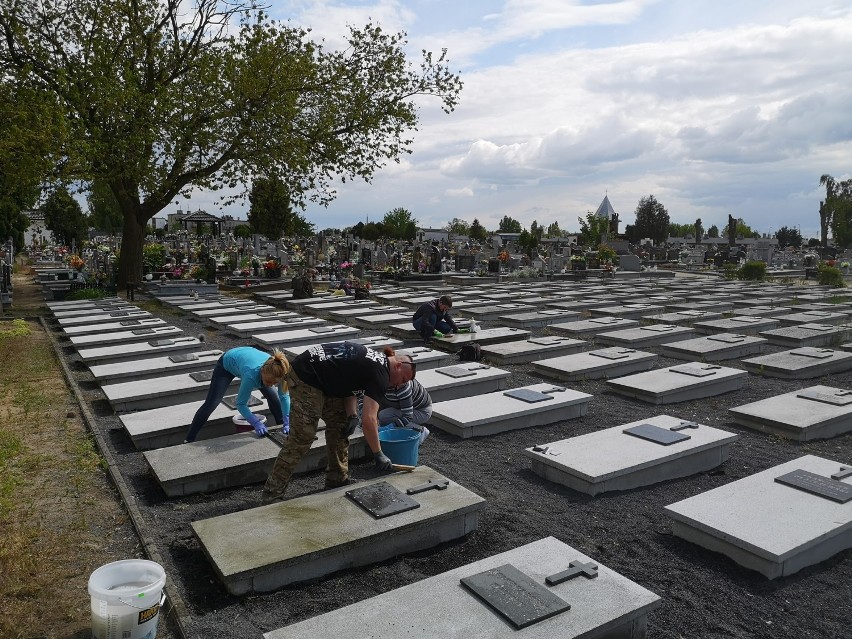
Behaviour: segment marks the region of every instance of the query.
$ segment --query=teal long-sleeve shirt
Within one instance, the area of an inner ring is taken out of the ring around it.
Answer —
[[[227,371],[240,379],[240,384],[236,402],[236,407],[239,413],[251,424],[257,419],[247,405],[252,392],[263,386],[260,369],[270,356],[266,353],[252,347],[238,347],[226,351],[222,358],[222,364]],[[277,389],[283,415],[288,416],[290,412],[290,400],[289,393],[282,391],[280,385]]]

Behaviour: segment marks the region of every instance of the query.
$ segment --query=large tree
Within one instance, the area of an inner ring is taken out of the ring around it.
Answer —
[[[469,237],[470,227],[469,223],[459,218],[453,218],[453,220],[447,224],[444,228],[448,233],[464,237]]]
[[[509,216],[504,216],[501,220],[498,227],[498,232],[509,233],[522,233],[522,226],[520,222],[514,219]]]
[[[782,226],[776,233],[776,237],[778,240],[778,244],[781,249],[791,246],[796,248],[800,248],[803,242],[803,239],[800,232],[797,228]]]
[[[285,184],[282,180],[276,177],[267,178],[259,177],[254,180],[248,197],[250,204],[247,219],[253,233],[262,235],[272,240],[278,240],[283,235],[292,233],[293,206]]]
[[[413,217],[411,212],[404,208],[398,207],[386,213],[381,223],[384,234],[391,238],[409,240],[415,239],[417,226],[417,221]]]
[[[483,225],[479,222],[478,218],[474,218],[474,219],[470,226],[469,231],[469,237],[474,240],[481,242],[485,242],[487,235],[487,231]]]
[[[48,197],[43,207],[46,228],[51,231],[56,241],[60,244],[69,246],[76,245],[77,249],[82,241],[86,238],[86,219],[79,204],[68,192],[65,188],[61,187],[54,190]]]
[[[599,216],[592,212],[587,212],[586,219],[578,218],[582,243],[586,248],[596,248],[601,242],[603,234],[607,232],[609,228],[609,222],[607,218]]]
[[[350,29],[347,48],[329,51],[311,41],[307,30],[273,21],[251,1],[196,0],[192,5],[171,0],[45,0],[37,2],[4,2],[0,8],[0,63],[14,87],[31,90],[62,106],[68,141],[62,152],[64,177],[83,182],[101,179],[111,188],[124,218],[119,280],[123,283],[141,278],[144,232],[148,221],[177,197],[198,188],[244,193],[244,185],[259,175],[281,174],[295,206],[310,200],[326,205],[335,195],[330,185],[335,178],[369,180],[377,169],[409,151],[418,120],[415,96],[436,95],[447,113],[455,107],[461,87],[460,78],[449,71],[444,53],[436,59],[425,51],[419,67],[412,66],[404,55],[405,34],[387,34],[374,25]]]
[[[827,246],[827,228],[831,229],[833,238],[838,246],[846,247],[852,244],[852,179],[838,181],[829,175],[822,175],[820,182],[826,189],[826,199],[821,203],[820,212],[821,233],[823,246]]]
[[[633,241],[637,241],[643,238],[649,238],[656,242],[666,242],[669,224],[669,215],[666,209],[652,194],[640,199],[635,210],[636,220],[633,226]]]
[[[97,230],[112,235],[121,231],[123,224],[123,216],[111,189],[99,179],[93,181],[87,199],[89,210],[89,224]]]

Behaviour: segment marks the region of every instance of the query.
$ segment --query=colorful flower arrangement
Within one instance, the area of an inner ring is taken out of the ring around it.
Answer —
[[[510,258],[510,256],[508,252],[504,250],[499,253],[497,257],[499,261],[505,264],[509,262]]]
[[[339,267],[341,270],[345,270],[350,269],[354,267],[353,263],[349,261],[345,261],[341,263],[340,263]]]
[[[263,263],[263,268],[269,270],[274,270],[280,268],[280,266],[276,259],[272,258]]]
[[[85,266],[86,262],[78,255],[74,254],[69,257],[69,265],[73,268],[77,270],[81,270]]]

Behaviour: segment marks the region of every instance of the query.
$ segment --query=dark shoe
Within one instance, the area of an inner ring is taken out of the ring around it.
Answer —
[[[340,482],[335,482],[327,480],[325,481],[324,490],[329,490],[342,487],[356,484],[361,482],[361,480],[350,477]]]
[[[261,498],[261,505],[268,505],[280,502],[284,500],[283,494],[277,494],[269,492],[263,490]]]

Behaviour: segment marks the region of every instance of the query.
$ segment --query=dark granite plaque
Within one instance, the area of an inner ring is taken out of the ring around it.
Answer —
[[[356,503],[377,519],[419,508],[420,504],[387,482],[381,482],[356,489],[350,490],[345,493],[347,497]]]
[[[440,369],[436,369],[436,372],[441,374],[455,378],[459,378],[464,377],[476,375],[475,370],[477,369],[469,370],[459,366],[453,366],[446,368]]]
[[[690,436],[680,432],[677,432],[651,424],[642,424],[624,429],[623,433],[659,444],[666,446],[690,439]]]
[[[224,396],[221,403],[227,407],[231,409],[236,409],[236,403],[237,395]],[[249,407],[261,405],[263,402],[259,399],[253,396],[250,396],[247,404]]]
[[[537,338],[526,340],[530,343],[540,345],[549,346],[559,344],[562,340],[557,339],[552,337],[550,338]]]
[[[798,393],[797,397],[839,406],[844,406],[852,404],[852,391],[838,389],[834,392],[824,392],[813,389],[805,389]]]
[[[605,350],[593,351],[589,351],[589,354],[593,356],[598,357],[609,360],[615,360],[624,359],[628,358],[628,354],[618,349],[603,349]]]
[[[126,317],[130,314],[127,312],[114,312],[109,314],[110,317]]]
[[[600,318],[590,319],[589,322],[599,324],[611,324],[620,322],[619,318],[609,317],[602,317]]]
[[[711,376],[716,374],[716,371],[721,368],[718,366],[695,364],[685,364],[672,367],[668,370],[685,375],[701,378]]]
[[[522,629],[566,611],[570,609],[571,605],[509,563],[462,579],[461,584],[501,615],[517,630]]]
[[[707,337],[708,340],[713,341],[725,343],[738,343],[744,341],[746,338],[746,336],[737,334],[719,334],[717,335],[712,335]]]
[[[551,316],[556,315],[561,315],[565,312],[564,311],[556,310],[542,310],[537,313],[537,314],[542,315],[547,315]]]
[[[376,342],[375,338],[358,338],[356,339],[347,340],[351,343],[362,345],[372,345]]]
[[[277,317],[279,312],[275,311],[265,311],[267,312],[261,312],[256,314],[260,317]]]
[[[808,347],[802,347],[804,348],[795,349],[790,351],[791,355],[806,357],[814,359],[830,359],[835,353],[832,349],[828,349]]]
[[[213,370],[207,371],[202,371],[189,374],[191,378],[197,382],[203,382],[210,381],[212,378]]]
[[[198,355],[191,353],[183,354],[169,356],[170,361],[174,363],[181,363],[186,362],[195,361],[199,359]]]
[[[148,344],[153,347],[159,347],[173,345],[175,342],[171,339],[161,339],[157,340],[149,341]]]
[[[832,331],[835,327],[829,325],[813,323],[806,324],[802,324],[793,328],[798,328],[812,331],[825,332]]]
[[[852,485],[804,470],[799,469],[775,478],[776,482],[843,504],[852,500]]]
[[[280,320],[284,323],[299,323],[303,322],[306,318],[296,317],[291,317],[293,318],[288,318]]]
[[[670,332],[676,329],[678,327],[674,325],[662,324],[656,325],[644,326],[640,329],[659,333],[666,332]]]
[[[132,334],[137,335],[146,335],[155,333],[154,329],[146,328],[144,329],[136,329],[132,331],[131,330]]]
[[[511,397],[529,403],[534,403],[554,399],[551,395],[539,392],[534,390],[522,388],[519,388],[504,392],[504,396]]]
[[[735,317],[732,317],[731,320],[733,322],[746,323],[756,323],[766,321],[765,319],[760,317],[744,316],[739,316]]]
[[[118,323],[122,326],[135,326],[140,324],[140,320],[125,320]]]
[[[309,328],[310,331],[314,333],[320,334],[333,332],[335,329],[331,327],[312,327],[314,328]]]

